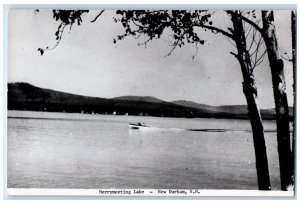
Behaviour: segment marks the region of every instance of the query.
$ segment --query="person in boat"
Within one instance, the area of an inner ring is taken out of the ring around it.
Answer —
[[[142,123],[138,122],[137,125],[140,126],[145,127],[149,127],[144,123]]]
[[[130,125],[144,127],[148,127],[145,123],[141,123],[139,122],[137,123],[129,123]]]

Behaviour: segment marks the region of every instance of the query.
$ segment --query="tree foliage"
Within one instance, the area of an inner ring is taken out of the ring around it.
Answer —
[[[132,36],[137,39],[143,36],[143,41],[138,43],[138,45],[145,45],[152,40],[161,38],[161,37],[166,29],[171,36],[171,48],[168,54],[169,56],[178,46],[179,48],[188,43],[196,44],[195,45],[198,51],[198,44],[202,45],[205,44],[206,40],[203,36],[199,36],[199,27],[206,31],[210,31],[215,34],[221,34],[234,41],[235,37],[232,27],[226,30],[214,25],[212,16],[213,17],[215,11],[202,10],[116,10],[113,19],[115,23],[120,23],[124,28],[124,33],[113,38],[113,43],[124,39],[125,37]],[[56,43],[53,47],[39,48],[38,51],[43,55],[44,51],[54,49],[59,44],[66,26],[70,26],[70,30],[73,24],[77,22],[77,25],[81,25],[82,19],[82,15],[89,12],[89,10],[53,10],[53,18],[57,21],[61,22],[55,34],[56,39]],[[251,40],[247,49],[250,53],[253,66],[249,70],[250,73],[261,63],[265,54],[264,48],[262,52],[263,42],[256,29],[248,25],[246,32],[246,38]],[[248,20],[251,19],[254,23],[258,24],[259,20],[254,21],[253,19],[257,19],[255,11],[246,11],[242,13]],[[228,16],[237,15],[234,11],[222,11],[228,14]],[[95,22],[104,11],[103,9],[95,18],[92,22]]]
[[[212,20],[210,22],[211,14],[206,11],[197,10],[193,11],[179,10],[158,10],[154,11],[140,10],[117,10],[116,14],[121,16],[118,18],[114,18],[115,22],[120,22],[125,29],[125,34],[117,36],[117,39],[113,39],[116,44],[116,40],[120,40],[127,36],[131,35],[137,37],[141,35],[145,35],[149,38],[145,43],[153,39],[157,39],[161,37],[165,29],[169,28],[172,32],[172,36],[174,40],[173,46],[177,46],[180,47],[186,43],[197,43],[204,44],[204,40],[200,38],[194,28],[194,25],[206,25],[204,24],[212,25]]]
[[[82,14],[87,13],[90,11],[88,10],[53,10],[53,17],[55,20],[60,22],[60,23],[56,32],[55,31],[56,43],[51,49],[50,47],[42,48],[38,48],[38,52],[39,51],[41,55],[43,55],[45,50],[50,50],[55,48],[56,47],[57,47],[61,40],[66,26],[70,26],[70,30],[75,22],[79,26],[80,26],[82,22],[82,17],[81,19]]]

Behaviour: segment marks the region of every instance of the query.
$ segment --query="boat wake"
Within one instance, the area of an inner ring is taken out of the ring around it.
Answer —
[[[144,124],[129,124],[130,129],[148,131],[185,131],[204,132],[235,132],[248,133],[252,133],[252,130],[246,129],[220,129],[206,128],[198,129],[190,128],[186,129],[180,128],[170,128],[156,127],[148,126]],[[274,133],[277,131],[275,130],[264,130],[264,132]]]

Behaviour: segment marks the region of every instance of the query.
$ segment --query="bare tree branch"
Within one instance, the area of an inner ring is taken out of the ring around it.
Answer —
[[[231,34],[219,28],[215,28],[217,27],[201,24],[194,24],[194,26],[205,28],[210,30],[214,33],[220,33],[232,39],[234,39],[234,35]]]
[[[290,57],[287,53],[285,53],[287,57],[286,57],[283,55],[281,55],[281,59],[282,57],[283,59],[289,61],[287,62],[292,62],[294,60],[291,58]]]
[[[233,11],[229,10],[226,11],[226,12],[232,15],[235,15],[239,17],[244,21],[248,23],[254,27],[256,29],[263,35],[264,35],[263,29],[257,24],[249,19],[240,14],[238,14]]]
[[[263,60],[262,60],[265,56],[267,51],[265,48],[265,50],[261,56],[257,59],[257,62],[260,62],[255,65],[257,66],[261,63],[262,63]]]
[[[149,39],[148,39],[142,43],[138,43],[138,46],[144,45],[146,49],[147,47],[147,43],[153,39],[149,37]]]
[[[95,22],[102,14],[105,10],[101,10],[101,12],[94,18],[95,19],[91,21],[91,23]]]
[[[200,42],[197,42],[196,44],[195,42],[196,51],[194,55],[192,56],[192,60],[194,60],[194,59],[198,53],[198,44]]]
[[[261,35],[258,41],[259,42],[253,41],[256,43],[256,47],[253,53],[249,55],[252,56],[254,55],[254,53],[258,52],[263,43],[262,39],[263,39]],[[250,49],[249,50],[250,52]]]
[[[257,30],[255,29],[253,29],[252,35],[252,39],[248,50],[250,51],[255,41],[256,33],[257,35]]]
[[[172,48],[169,53],[165,56],[164,57],[170,56],[177,46],[181,44],[178,44],[181,42],[182,44],[182,41],[185,34],[186,36],[187,31],[185,31],[180,37],[179,39],[175,40],[172,46]]]
[[[238,54],[231,52],[229,53],[231,54],[238,59],[239,59]]]
[[[47,47],[44,49],[39,48],[38,50],[42,53],[40,54],[44,53],[44,50],[52,50],[54,49],[59,45],[63,35],[64,30],[67,25],[68,24],[62,23],[60,25],[60,29],[56,32],[58,32],[58,36],[57,34],[58,37],[56,42],[54,46],[52,47]]]

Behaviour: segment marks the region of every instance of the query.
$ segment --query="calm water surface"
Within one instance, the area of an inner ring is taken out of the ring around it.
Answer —
[[[8,111],[8,187],[13,188],[142,188],[155,189],[159,188],[202,189],[257,189],[257,185],[252,133],[240,131],[214,132],[205,132],[187,131],[183,129],[199,129],[204,128],[242,130],[251,130],[249,122],[245,120],[199,119],[167,118],[147,117],[95,115],[14,111]],[[272,189],[280,188],[279,171],[276,138],[276,133],[272,131],[265,133]],[[128,122],[142,122],[158,128],[153,128],[142,130],[132,130],[128,128]],[[264,125],[266,130],[275,130],[275,121],[266,121]]]

